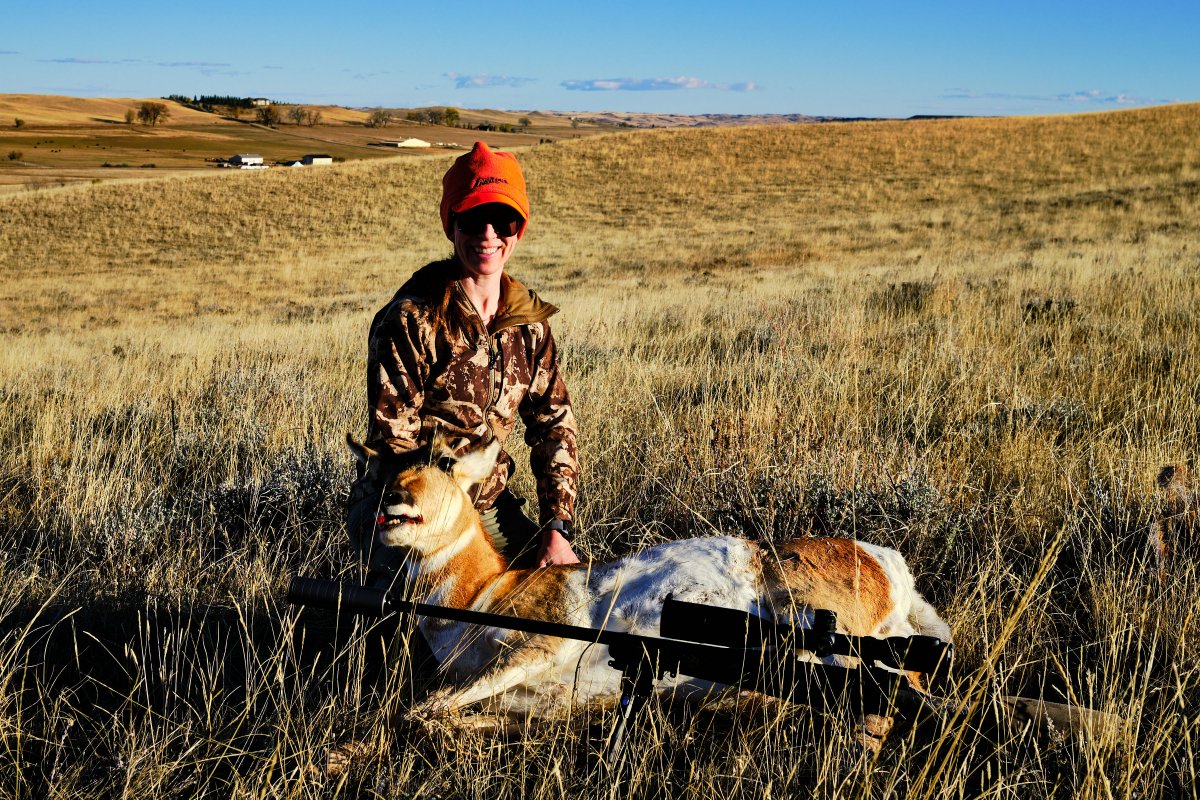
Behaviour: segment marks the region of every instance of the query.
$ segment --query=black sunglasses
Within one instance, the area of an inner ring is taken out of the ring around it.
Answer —
[[[487,226],[491,225],[497,236],[504,238],[515,236],[521,229],[524,219],[519,213],[507,206],[487,204],[455,215],[454,220],[459,230],[466,235],[480,235],[484,233]]]

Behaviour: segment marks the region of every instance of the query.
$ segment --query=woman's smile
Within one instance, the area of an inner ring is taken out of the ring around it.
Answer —
[[[500,223],[494,224],[487,220],[481,224],[472,220],[460,225],[457,219],[453,225],[453,238],[456,255],[470,277],[479,278],[494,275],[502,271],[516,246],[519,237],[515,234],[507,236],[497,230],[497,226],[506,227]],[[495,204],[487,204],[493,208],[483,207],[474,211],[475,215],[486,215],[490,212],[496,213]]]

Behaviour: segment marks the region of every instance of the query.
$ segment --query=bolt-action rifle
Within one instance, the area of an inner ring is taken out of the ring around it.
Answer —
[[[610,764],[621,760],[628,726],[653,693],[655,682],[668,675],[686,675],[694,679],[752,690],[810,706],[825,713],[845,709],[857,718],[867,714],[895,714],[909,723],[934,712],[925,693],[914,690],[903,670],[942,676],[948,670],[953,651],[952,644],[927,636],[880,638],[847,636],[836,632],[836,615],[830,610],[815,610],[810,628],[775,622],[742,611],[681,601],[668,597],[663,604],[659,637],[584,627],[416,602],[400,598],[390,591],[323,579],[295,577],[287,593],[288,603],[380,618],[394,613],[418,615],[576,640],[608,646],[611,666],[621,671],[621,696],[615,728],[607,746]],[[810,660],[847,655],[861,660],[858,667],[842,667]]]

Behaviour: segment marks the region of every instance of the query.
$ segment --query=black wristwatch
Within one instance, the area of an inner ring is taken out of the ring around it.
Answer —
[[[546,524],[546,529],[559,531],[560,533],[567,542],[572,542],[574,538],[574,531],[572,523],[570,521],[559,519],[555,519]]]

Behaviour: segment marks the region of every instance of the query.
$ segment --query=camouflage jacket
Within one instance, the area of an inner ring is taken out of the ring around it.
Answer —
[[[501,298],[496,316],[487,330],[462,288],[455,283],[452,302],[461,304],[466,318],[474,323],[469,341],[451,336],[444,328],[435,332],[430,319],[447,271],[457,269],[453,260],[430,263],[413,275],[375,316],[369,332],[367,378],[369,410],[368,445],[387,447],[398,453],[426,444],[439,429],[459,451],[497,439],[503,447],[519,415],[526,425],[526,441],[531,447],[531,468],[536,479],[541,521],[573,519],[578,470],[575,420],[567,390],[559,373],[556,347],[547,319],[558,310],[506,274],[502,275]],[[482,510],[490,507],[505,487],[513,469],[512,458],[502,451],[493,475],[479,487],[475,505]]]

